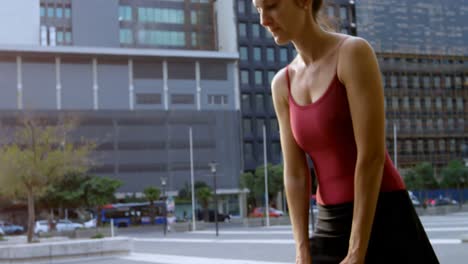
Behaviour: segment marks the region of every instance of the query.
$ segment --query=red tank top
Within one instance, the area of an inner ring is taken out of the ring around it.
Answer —
[[[357,149],[355,141],[350,111],[345,86],[340,82],[336,73],[325,93],[315,102],[304,106],[297,104],[291,94],[288,66],[286,72],[289,94],[289,103],[290,123],[293,135],[299,147],[310,156],[313,162],[318,183],[317,196],[318,203],[324,205],[332,205],[354,201],[354,176],[357,157]],[[393,164],[386,149],[381,191],[383,192],[406,189],[399,173]]]

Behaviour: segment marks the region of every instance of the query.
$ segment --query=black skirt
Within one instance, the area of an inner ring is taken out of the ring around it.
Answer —
[[[435,264],[439,262],[410,199],[407,190],[399,191],[380,193],[373,224],[365,262],[367,264],[397,264],[414,263]],[[319,206],[319,212],[314,232],[310,240],[310,249],[312,264],[339,264],[347,255],[352,222],[353,206],[352,202],[338,205],[326,206]]]

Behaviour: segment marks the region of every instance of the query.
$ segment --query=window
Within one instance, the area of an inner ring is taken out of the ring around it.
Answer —
[[[335,16],[335,7],[331,5],[330,4],[327,8],[327,14],[329,18],[334,18]]]
[[[67,31],[66,33],[65,31],[65,42],[69,44],[73,41],[72,40],[71,32]]]
[[[150,30],[140,30],[138,33],[138,41],[140,44],[158,46],[178,46],[178,47],[186,45],[185,40],[185,32],[170,31]]]
[[[403,88],[407,88],[408,86],[408,77],[406,75],[402,75],[401,78],[401,87]]]
[[[451,97],[447,97],[446,100],[446,104],[447,110],[452,110],[453,108],[453,99]]]
[[[248,56],[248,48],[244,46],[241,46],[240,49],[240,60],[244,61],[248,61],[249,57]]]
[[[57,34],[57,42],[60,43],[64,43],[64,33],[62,31],[58,31]]]
[[[139,7],[137,11],[138,15],[138,21],[144,23],[157,23],[178,24],[185,24],[185,19],[184,10],[175,9],[171,8],[159,8]]]
[[[412,146],[412,142],[410,140],[406,140],[405,143],[405,150],[407,154],[412,154],[413,150]]]
[[[242,110],[248,112],[250,112],[252,108],[251,109],[251,104],[250,95],[248,94],[242,94]]]
[[[423,140],[418,140],[417,143],[417,152],[420,153],[424,153],[424,144]]]
[[[462,87],[462,78],[460,76],[456,76],[455,79],[455,88],[457,89],[461,89]]]
[[[423,83],[424,89],[426,89],[431,88],[430,77],[428,76],[424,76],[423,79]]]
[[[425,97],[425,106],[427,110],[430,110],[431,108],[431,103],[432,101],[430,97]]]
[[[459,131],[464,131],[465,123],[463,118],[458,118],[457,123],[457,127]]]
[[[435,76],[434,79],[434,87],[438,89],[439,88],[441,87],[441,81],[439,76]]]
[[[416,130],[418,131],[422,131],[422,120],[420,119],[416,119]]]
[[[270,47],[268,48],[267,49],[267,61],[270,62],[274,62],[275,60],[275,49]]]
[[[263,113],[265,112],[264,101],[264,95],[262,94],[256,94],[256,112],[259,113]]]
[[[171,97],[171,103],[174,104],[194,104],[194,95],[190,94],[172,94]]]
[[[263,85],[263,71],[259,70],[256,70],[255,73],[255,85]]]
[[[439,152],[445,152],[445,141],[444,139],[440,139],[439,142]]]
[[[415,89],[419,88],[420,84],[419,86],[419,76],[417,75],[413,75],[412,78],[412,84],[413,88],[417,88]]]
[[[247,13],[245,11],[246,9],[245,0],[239,0],[235,2],[239,3],[238,4],[238,13],[243,14]]]
[[[208,104],[211,105],[227,105],[228,103],[227,99],[227,95],[208,95]]]
[[[288,62],[288,52],[287,48],[280,48],[280,62],[284,63]]]
[[[451,76],[445,76],[445,88],[452,88],[452,81]]]
[[[247,37],[247,27],[245,23],[239,23],[239,36],[242,37]]]
[[[349,19],[348,18],[348,11],[346,6],[340,6],[340,19],[345,20]]]
[[[191,45],[194,47],[198,46],[198,34],[196,32],[192,32],[191,35]]]
[[[254,50],[254,61],[259,62],[263,61],[262,60],[262,56],[261,51],[262,51],[260,47],[254,47],[253,52]]]
[[[281,156],[281,152],[280,143],[278,142],[273,142],[271,146],[271,150],[272,158],[275,160],[279,160]]]
[[[249,71],[247,70],[241,70],[241,84],[246,85],[250,84],[249,83]]]
[[[52,17],[56,16],[54,14],[54,8],[52,7],[47,7],[47,15],[48,17]]]
[[[258,24],[252,24],[252,37],[255,38],[260,38],[260,25]]]
[[[416,110],[420,110],[421,108],[421,102],[419,97],[415,97],[414,100],[414,106]]]
[[[433,131],[433,121],[432,119],[428,119],[427,121],[426,119],[426,127],[428,131]]]
[[[257,133],[257,137],[263,137],[263,127],[265,124],[265,119],[261,118],[257,118],[256,121],[256,127]]]
[[[71,9],[69,8],[64,8],[65,19],[66,18],[70,18],[71,16]]]
[[[271,134],[275,135],[279,135],[279,128],[277,119],[270,119],[270,124]]]
[[[275,75],[275,71],[268,71],[268,81],[271,85],[272,79],[273,79]]]
[[[410,106],[409,105],[409,97],[405,96],[403,99],[403,107],[405,110],[409,110]]]
[[[392,109],[394,110],[398,110],[399,106],[398,99],[397,97],[392,97]]]
[[[428,140],[428,149],[430,153],[433,153],[435,150],[435,145],[434,140],[430,139],[432,140]]]
[[[161,94],[142,93],[137,93],[136,96],[136,104],[145,105],[157,104],[161,104]]]
[[[57,7],[59,8],[56,8],[56,17],[58,18],[62,18],[63,16],[63,9],[61,7]]]
[[[437,110],[441,110],[442,108],[442,100],[439,96],[437,99],[436,97],[436,108]]]
[[[252,134],[252,119],[248,118],[244,118],[243,121],[243,130],[244,136],[252,136],[253,132]]]
[[[455,139],[451,139],[450,142],[450,151],[451,153],[455,153],[456,151],[456,141]]]
[[[455,123],[453,118],[449,118],[447,121],[447,125],[449,130],[454,130],[455,128]]]
[[[444,124],[443,120],[439,118],[437,121],[437,126],[439,131],[444,131]]]
[[[403,130],[407,131],[411,131],[411,120],[409,119],[404,119],[403,122]]]
[[[382,74],[382,79],[383,87],[385,88],[389,87],[387,85],[387,76],[384,74]]]
[[[457,109],[459,111],[463,111],[464,109],[464,102],[463,98],[458,98],[456,99]]]
[[[253,151],[253,144],[251,143],[245,143],[244,146],[244,155],[247,160],[253,160],[254,156]]]
[[[46,11],[44,6],[41,6],[40,9],[40,15],[41,17],[45,17],[46,15]]]
[[[397,88],[398,83],[397,78],[397,76],[396,75],[392,75],[391,78],[391,87],[393,88]]]
[[[132,44],[133,42],[133,38],[132,31],[130,29],[126,29],[122,28],[120,30],[120,43],[123,44]]]
[[[198,18],[198,12],[194,10],[192,10],[191,13],[191,24],[194,25],[198,24],[199,19]]]

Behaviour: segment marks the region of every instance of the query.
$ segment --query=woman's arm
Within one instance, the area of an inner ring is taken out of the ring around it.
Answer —
[[[344,43],[339,56],[338,75],[346,87],[357,149],[357,158],[355,170],[353,220],[348,255],[342,263],[364,263],[372,228],[382,177],[385,158],[385,125],[384,96],[380,72],[375,54],[369,44],[361,38],[351,38]]]
[[[308,224],[308,219],[310,188],[310,174],[305,154],[301,148],[297,144],[293,137],[290,125],[289,111],[288,90],[286,76],[286,70],[284,69],[277,73],[272,82],[272,95],[280,131],[280,137],[284,163],[284,181],[291,222],[293,230],[293,234],[296,244],[296,249],[297,263],[310,263]]]

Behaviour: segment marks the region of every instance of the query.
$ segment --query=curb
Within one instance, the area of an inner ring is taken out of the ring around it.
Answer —
[[[61,261],[69,259],[99,257],[103,257],[129,255],[133,249],[133,240],[129,238],[121,237],[115,238],[94,239],[80,240],[69,240],[67,241],[23,244],[0,246],[0,264],[27,263],[55,263],[60,260]]]

